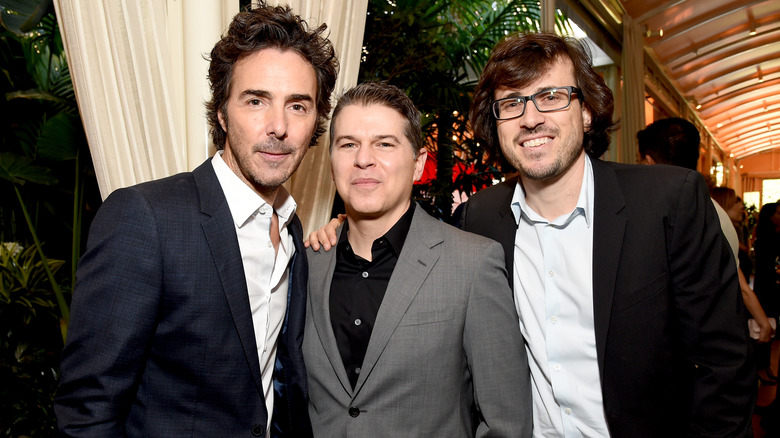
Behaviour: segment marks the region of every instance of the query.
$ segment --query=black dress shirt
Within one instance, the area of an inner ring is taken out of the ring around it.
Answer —
[[[337,259],[330,292],[330,314],[332,327],[347,375],[353,389],[358,379],[373,327],[387,287],[410,227],[415,207],[413,201],[406,212],[385,235],[375,240],[372,245],[372,261],[367,261],[354,253],[348,239],[348,223],[345,224],[337,246]]]

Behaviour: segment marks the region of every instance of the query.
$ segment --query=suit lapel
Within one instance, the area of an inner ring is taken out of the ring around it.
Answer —
[[[605,351],[617,274],[627,220],[622,211],[625,205],[615,172],[611,167],[597,159],[592,159],[595,187],[594,214],[593,257],[593,283],[594,319],[597,353],[600,374],[603,381]]]
[[[321,250],[314,254],[310,252],[309,298],[312,320],[318,336],[330,363],[343,389],[352,397],[352,390],[338,347],[332,327],[329,307],[331,286],[337,258],[337,247],[327,251]],[[342,227],[338,231],[339,236],[344,227]]]
[[[409,232],[387,288],[374,325],[360,375],[353,394],[357,394],[377,363],[388,342],[426,279],[438,260],[439,254],[431,248],[444,241],[439,226],[432,226],[433,219],[418,205],[415,210]]]
[[[201,200],[201,212],[203,216],[202,228],[219,276],[245,356],[259,394],[263,396],[262,382],[253,324],[244,272],[239,247],[232,216],[220,184],[209,159],[192,172]]]

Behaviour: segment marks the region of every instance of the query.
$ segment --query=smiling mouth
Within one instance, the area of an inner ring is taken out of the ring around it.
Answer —
[[[538,147],[548,143],[553,139],[549,137],[540,137],[542,138],[537,138],[523,142],[521,145],[522,147],[531,148]]]

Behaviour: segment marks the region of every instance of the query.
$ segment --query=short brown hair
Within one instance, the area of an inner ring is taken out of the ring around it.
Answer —
[[[615,125],[612,120],[614,106],[612,93],[600,75],[593,69],[590,50],[579,40],[547,33],[517,34],[508,37],[495,46],[476,87],[470,111],[470,122],[476,138],[485,143],[485,147],[490,157],[503,166],[510,165],[502,154],[498,140],[497,127],[491,108],[496,88],[503,87],[521,88],[531,83],[561,58],[567,58],[573,62],[576,86],[582,90],[582,103],[591,113],[591,127],[584,132],[583,146],[588,154],[593,157],[600,157],[609,147],[610,135]]]
[[[423,142],[421,126],[421,114],[414,104],[404,91],[397,87],[384,82],[376,81],[362,83],[345,92],[339,99],[333,113],[331,121],[330,140],[331,146],[334,138],[333,127],[338,115],[343,108],[350,105],[361,105],[365,106],[375,104],[386,106],[397,111],[405,120],[404,133],[411,145],[416,157],[423,146]]]
[[[211,52],[208,75],[212,96],[210,101],[206,103],[207,117],[213,142],[218,149],[224,149],[227,135],[220,125],[218,115],[219,111],[226,115],[226,107],[230,91],[231,80],[235,63],[246,56],[267,48],[274,48],[283,51],[292,51],[300,55],[314,67],[317,83],[316,105],[318,114],[316,127],[310,142],[310,146],[314,145],[320,135],[325,132],[325,124],[331,108],[330,97],[334,88],[339,67],[334,48],[325,35],[327,26],[323,24],[313,30],[309,30],[307,23],[293,13],[289,6],[279,6],[273,7],[262,4],[256,8],[239,12],[232,21],[227,32],[214,47]]]

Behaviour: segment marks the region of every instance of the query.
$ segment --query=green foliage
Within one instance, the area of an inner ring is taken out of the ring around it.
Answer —
[[[4,246],[0,247],[0,402],[0,436],[56,436],[55,421],[52,406],[58,378],[59,358],[69,319],[69,298],[75,279],[75,268],[83,246],[81,236],[89,221],[84,219],[85,212],[94,211],[85,200],[90,199],[96,207],[100,199],[63,46],[51,0],[0,0],[0,12],[3,29],[0,35],[0,110],[5,115],[0,122],[0,242],[18,242],[27,249],[16,254]],[[71,269],[56,279],[55,273],[66,262]],[[45,251],[58,260],[48,258],[43,249],[43,241],[47,242]]]
[[[2,436],[16,437],[21,436],[55,436],[55,421],[53,411],[53,398],[57,384],[61,343],[56,299],[47,269],[55,272],[64,264],[62,260],[46,260],[47,266],[37,256],[37,250],[34,246],[23,249],[17,244],[5,243],[0,245],[0,382],[0,432]]]
[[[10,30],[18,35],[20,35],[34,28],[46,13],[52,4],[52,0],[3,0],[0,4],[0,23],[2,23],[3,27]]]
[[[437,178],[425,184],[415,186],[415,197],[432,215],[446,220],[450,219],[453,190],[470,194],[491,184],[502,175],[500,170],[485,162],[484,152],[469,134],[467,117],[474,86],[496,43],[509,34],[524,31],[539,32],[540,4],[534,0],[506,0],[502,1],[480,0],[370,0],[369,4],[359,81],[384,80],[405,90],[423,114],[423,127],[430,159],[436,160]],[[467,170],[453,178],[454,167]],[[566,22],[559,17],[559,27]]]

